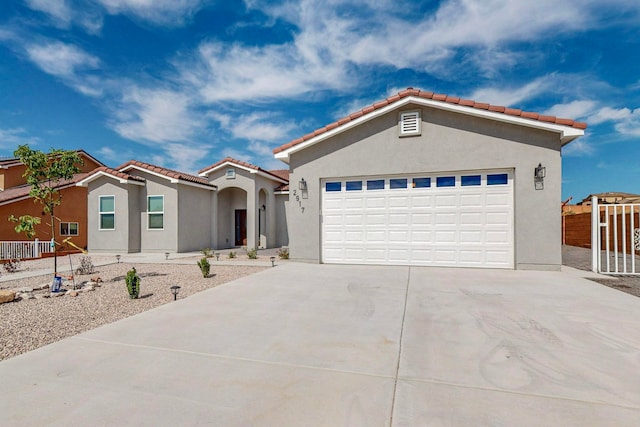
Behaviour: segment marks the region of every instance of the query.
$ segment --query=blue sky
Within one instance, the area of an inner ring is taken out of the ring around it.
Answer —
[[[619,0],[476,0],[415,1],[393,0],[260,1],[184,0],[5,0],[0,3],[0,156],[11,156],[18,144],[27,143],[41,150],[82,148],[112,167],[134,158],[191,173],[228,155],[269,168],[287,167],[272,157],[272,149],[402,89],[411,87],[588,122],[586,135],[563,149],[563,199],[572,196],[576,202],[592,192],[615,191],[640,192],[640,2]]]

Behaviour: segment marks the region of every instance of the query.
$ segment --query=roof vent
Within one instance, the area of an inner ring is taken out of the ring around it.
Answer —
[[[413,136],[421,134],[421,123],[420,110],[415,110],[413,111],[405,111],[400,113],[399,124],[399,136]]]

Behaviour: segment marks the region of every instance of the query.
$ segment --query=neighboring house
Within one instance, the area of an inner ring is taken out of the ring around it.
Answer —
[[[561,200],[561,147],[583,135],[586,124],[573,121],[421,91],[410,88],[273,150],[275,157],[289,164],[291,188],[287,214],[290,253],[293,259],[311,262],[363,264],[382,264],[559,270],[561,264],[561,216],[558,207]]]
[[[0,162],[0,241],[17,241],[26,240],[25,235],[16,233],[15,228],[15,223],[7,221],[10,215],[18,217],[24,215],[36,216],[41,218],[41,224],[36,227],[37,237],[41,240],[51,240],[51,230],[49,217],[43,213],[43,205],[35,202],[28,194],[32,187],[26,184],[26,179],[22,176],[25,170],[24,164],[17,159],[7,159]],[[59,241],[70,236],[72,242],[80,247],[87,247],[87,190],[74,185],[86,176],[86,173],[98,167],[103,166],[101,162],[82,150],[77,151],[82,158],[85,164],[80,168],[82,173],[76,174],[72,180],[61,182],[58,188],[62,197],[62,204],[54,209],[56,219],[56,237]]]
[[[595,196],[598,198],[598,203],[601,204],[629,203],[640,203],[640,195],[636,194],[620,192],[606,192],[600,193],[590,194],[576,205],[590,206],[592,203],[592,197]]]
[[[176,252],[197,251],[206,248],[218,249],[245,246],[249,248],[275,247],[287,244],[285,213],[287,170],[267,171],[249,163],[227,158],[200,171],[199,177],[136,161],[130,161],[115,169],[103,167],[95,170],[77,184],[88,188],[89,251],[98,252],[132,252],[149,251]]]

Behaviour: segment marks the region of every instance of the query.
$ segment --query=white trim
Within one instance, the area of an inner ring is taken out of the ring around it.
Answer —
[[[230,161],[227,161],[217,166],[209,169],[208,169],[198,175],[204,177],[217,170],[223,167],[228,166],[233,166],[246,171],[252,174],[256,174],[263,177],[285,184],[290,182],[274,175],[263,171],[250,168]]]
[[[163,195],[147,195],[146,214],[147,212],[147,231],[161,231],[165,229],[164,226],[164,217],[165,213],[164,209],[165,203],[165,196]],[[160,212],[150,212],[149,209],[149,202],[151,197],[161,197],[162,199],[162,211]],[[162,228],[151,228],[149,219],[150,215],[158,215],[161,214],[162,216]]]
[[[363,115],[331,130],[323,133],[275,154],[275,158],[288,164],[290,155],[366,122],[409,104],[415,104],[493,120],[513,124],[555,132],[560,135],[561,144],[564,145],[577,138],[584,135],[584,131],[573,127],[531,119],[470,107],[422,98],[414,96],[409,96],[377,110]]]
[[[274,195],[288,195],[290,194],[288,190],[284,191],[274,191]]]
[[[146,183],[133,180],[124,179],[108,173],[104,171],[99,171],[79,181],[74,185],[82,187],[87,187],[89,183],[103,176],[117,180],[121,184],[131,184],[143,186]]]
[[[98,198],[99,203],[98,210],[98,231],[116,231],[116,195],[99,195]],[[112,197],[113,199],[113,212],[101,212],[101,198]],[[101,217],[102,214],[113,214],[114,220],[114,224],[113,228],[102,228],[102,224]]]
[[[188,180],[172,178],[157,172],[151,171],[145,168],[135,165],[129,165],[119,170],[119,171],[124,172],[133,169],[143,172],[148,173],[157,177],[167,180],[171,183],[175,184],[179,184],[191,186],[212,191],[217,191],[217,186],[193,182]]]

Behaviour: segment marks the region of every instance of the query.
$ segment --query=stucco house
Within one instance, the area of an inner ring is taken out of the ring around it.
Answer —
[[[258,248],[285,246],[289,243],[286,228],[285,202],[287,198],[288,170],[267,171],[257,166],[230,158],[226,158],[200,171],[198,176],[188,174],[133,160],[113,169],[100,166],[76,184],[88,188],[89,250],[95,252],[183,252],[237,247]]]
[[[417,265],[559,270],[561,264],[561,147],[582,135],[587,124],[409,88],[275,149],[275,157],[289,164],[291,188],[287,210],[290,256],[301,261],[331,263]]]

